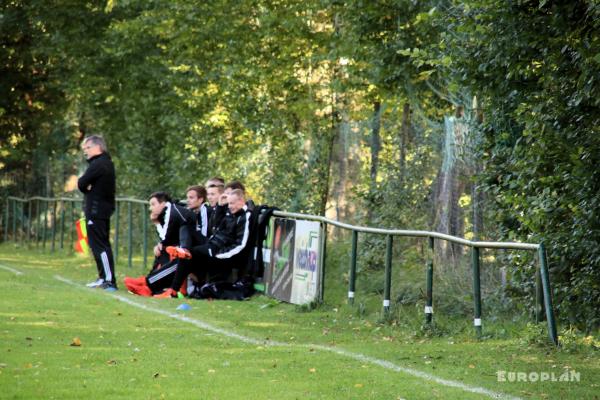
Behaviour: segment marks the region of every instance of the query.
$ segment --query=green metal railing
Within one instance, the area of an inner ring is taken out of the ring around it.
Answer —
[[[274,216],[281,217],[317,221],[321,223],[322,236],[320,245],[322,261],[325,259],[327,236],[327,225],[338,227],[352,232],[352,241],[349,279],[348,302],[353,305],[355,297],[357,268],[358,234],[362,233],[386,235],[386,247],[383,310],[384,314],[389,313],[391,292],[393,247],[393,237],[420,237],[428,239],[428,253],[426,267],[426,293],[425,320],[429,325],[433,318],[433,277],[434,261],[433,252],[435,240],[442,240],[470,247],[473,279],[474,325],[477,336],[482,334],[482,311],[480,269],[480,249],[508,249],[537,251],[539,264],[536,273],[536,302],[535,311],[537,323],[542,320],[543,309],[545,311],[549,336],[554,344],[558,344],[557,331],[553,308],[546,252],[544,244],[473,241],[436,232],[412,230],[394,230],[355,226],[319,216],[278,211],[274,211]],[[15,197],[7,197],[5,207],[3,233],[3,240],[12,240],[19,243],[35,241],[35,245],[45,248],[48,238],[51,243],[51,251],[55,251],[56,237],[59,233],[59,248],[64,249],[66,235],[72,247],[75,241],[75,221],[81,217],[81,198],[56,198],[34,197],[23,199]],[[147,269],[148,245],[148,218],[145,201],[129,198],[117,198],[116,208],[113,218],[113,251],[116,262],[121,250],[121,211],[123,202],[127,204],[126,244],[128,268],[132,268],[133,249],[138,246],[142,248],[143,267]],[[134,218],[141,220],[142,238],[133,235],[134,225]],[[320,297],[324,292],[324,263],[322,263]]]
[[[50,198],[37,196],[24,199],[13,196],[6,198],[5,207],[3,233],[3,240],[12,240],[19,243],[32,242],[38,247],[46,248],[46,243],[50,240],[50,249],[53,253],[57,248],[64,249],[66,245],[73,248],[76,235],[75,222],[82,217],[82,198],[72,198],[68,197]],[[116,262],[122,249],[123,226],[120,221],[122,205],[126,203],[126,240],[125,247],[128,267],[133,267],[133,254],[134,248],[141,248],[144,269],[147,269],[149,239],[147,201],[129,198],[116,198],[116,209],[111,219],[113,242],[113,252]],[[132,235],[135,228],[142,230],[142,237]]]
[[[551,289],[545,247],[543,243],[537,244],[510,242],[498,242],[472,241],[462,238],[436,232],[412,230],[396,230],[354,226],[320,216],[309,215],[279,211],[275,211],[273,215],[281,217],[317,221],[324,225],[329,225],[348,230],[352,232],[352,241],[349,278],[348,303],[354,304],[356,288],[356,274],[358,246],[358,233],[365,233],[386,235],[385,278],[384,282],[383,311],[385,315],[389,312],[390,304],[393,240],[394,236],[405,237],[428,238],[428,259],[426,265],[426,293],[425,320],[428,324],[432,322],[433,314],[433,273],[434,263],[433,250],[436,239],[471,247],[471,258],[473,281],[473,291],[474,311],[473,322],[475,331],[479,337],[482,333],[482,309],[480,267],[481,260],[480,249],[507,249],[536,251],[538,255],[538,267],[536,273],[536,322],[540,322],[542,318],[542,310],[545,310],[549,337],[555,345],[558,345],[558,336],[551,295]],[[327,228],[322,230],[327,233]]]

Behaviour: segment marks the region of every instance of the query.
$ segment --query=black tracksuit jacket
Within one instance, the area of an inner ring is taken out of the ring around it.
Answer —
[[[194,245],[198,244],[202,244],[206,242],[208,235],[208,211],[209,207],[203,203],[195,214]]]
[[[89,164],[84,174],[78,180],[78,188],[84,195],[84,212],[87,219],[109,219],[115,209],[116,176],[114,165],[109,154],[104,152],[87,160]],[[87,188],[91,185],[90,189]]]
[[[207,236],[210,237],[215,234],[219,226],[225,215],[228,211],[227,205],[220,205],[218,204],[213,207],[209,205],[207,206],[208,218],[208,223]]]
[[[162,245],[164,250],[168,246],[179,246],[190,250],[192,246],[192,240],[196,227],[196,215],[188,209],[174,203],[168,202],[166,206],[159,216],[156,228]]]
[[[250,233],[251,213],[246,205],[233,215],[228,209],[216,232],[216,233],[210,237],[208,243],[211,250],[210,255],[219,259],[229,259],[237,255],[242,253],[247,246],[248,240]]]

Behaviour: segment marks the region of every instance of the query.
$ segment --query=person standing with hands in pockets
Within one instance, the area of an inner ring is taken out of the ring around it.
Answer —
[[[110,226],[110,218],[115,209],[116,177],[114,165],[110,156],[107,151],[106,142],[102,136],[93,135],[83,139],[82,149],[88,164],[86,171],[78,180],[78,188],[84,195],[84,209],[89,245],[94,256],[98,272],[98,279],[86,285],[91,288],[100,288],[110,291],[117,290],[113,255],[109,238]]]

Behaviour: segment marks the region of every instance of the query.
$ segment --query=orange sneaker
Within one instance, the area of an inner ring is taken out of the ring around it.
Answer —
[[[176,258],[183,259],[191,259],[192,257],[190,251],[184,248],[179,247],[175,246],[169,246],[164,250],[168,253],[170,257],[170,261]]]
[[[131,286],[136,286],[141,284],[145,284],[146,280],[145,276],[141,276],[137,278],[127,277],[124,278],[124,283],[128,288]]]
[[[132,291],[135,294],[146,297],[152,297],[152,292],[145,282],[135,287],[134,287]]]
[[[134,291],[134,289],[137,285],[137,280],[134,278],[129,277],[125,277],[123,283],[124,281],[124,284],[128,290],[129,291],[133,293]]]
[[[172,298],[177,297],[177,292],[170,288],[167,288],[163,293],[154,295],[153,297],[158,298]]]

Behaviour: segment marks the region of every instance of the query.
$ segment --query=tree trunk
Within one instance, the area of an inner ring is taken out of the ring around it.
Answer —
[[[381,105],[379,101],[375,101],[373,109],[374,111],[372,123],[371,144],[371,168],[370,172],[371,184],[372,189],[376,189],[376,181],[378,170],[379,158],[379,154],[381,146],[380,134],[381,122]]]
[[[371,193],[375,193],[377,186],[377,179],[379,159],[379,154],[381,146],[380,134],[381,122],[381,105],[379,101],[374,101],[373,108],[374,114],[373,114],[371,138],[371,167],[370,171],[371,185]],[[368,211],[367,215],[368,221],[371,221],[373,217],[373,207],[368,207]]]
[[[408,102],[406,102],[403,107],[400,140],[400,149],[399,172],[399,177],[401,188],[404,181],[405,174],[406,152],[408,143],[410,136],[411,121],[410,118],[410,106]]]
[[[332,172],[334,176],[332,191],[332,201],[335,202],[335,219],[342,221],[345,217],[344,213],[345,209],[345,194],[347,178],[348,162],[349,156],[347,153],[347,140],[346,133],[350,128],[347,113],[345,110],[341,110],[341,119],[336,134],[336,138],[333,149],[334,153],[334,169]]]

